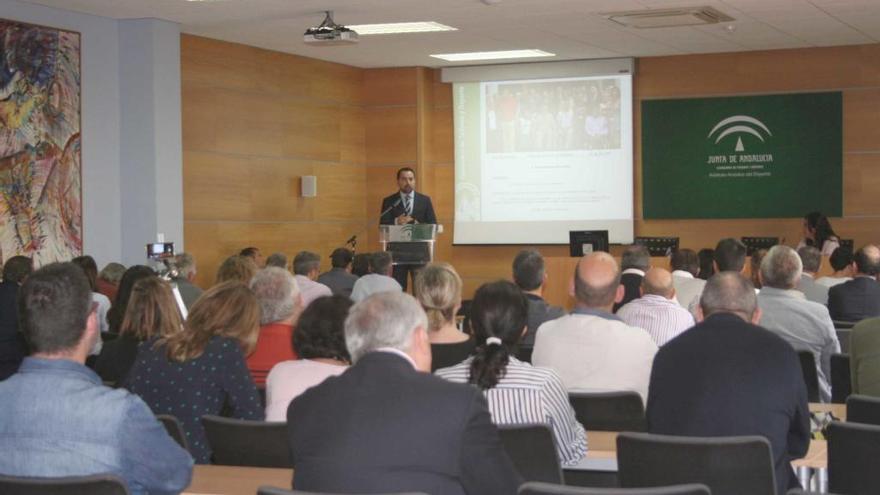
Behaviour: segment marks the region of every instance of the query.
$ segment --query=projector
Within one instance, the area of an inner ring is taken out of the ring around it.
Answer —
[[[341,25],[336,24],[332,18],[332,11],[325,11],[326,16],[321,25],[307,29],[304,35],[304,42],[309,44],[330,46],[331,45],[354,44],[358,42],[358,34],[354,31]]]

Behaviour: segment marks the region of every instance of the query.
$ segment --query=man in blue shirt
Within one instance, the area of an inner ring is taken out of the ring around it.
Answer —
[[[124,478],[132,494],[151,493],[178,493],[189,485],[193,461],[189,454],[175,443],[142,400],[124,390],[116,390],[103,386],[99,376],[83,365],[98,336],[98,323],[89,285],[82,271],[72,263],[50,264],[34,273],[22,285],[19,302],[19,312],[22,330],[33,354],[25,359],[17,373],[0,384],[0,444],[5,448],[0,460],[0,474],[31,477],[59,477],[109,473]]]

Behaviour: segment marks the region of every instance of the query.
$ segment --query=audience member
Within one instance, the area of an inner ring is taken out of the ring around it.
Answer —
[[[563,308],[549,305],[543,298],[543,293],[547,277],[543,256],[536,250],[521,250],[514,259],[512,266],[513,279],[515,283],[523,292],[528,302],[528,329],[526,335],[522,338],[521,345],[525,347],[533,347],[537,330],[544,322],[564,316],[565,312]]]
[[[761,248],[754,251],[749,259],[750,271],[749,278],[755,288],[759,291],[763,286],[760,277],[760,267],[764,258],[767,254],[769,250]]]
[[[830,287],[852,280],[853,271],[853,254],[851,248],[847,247],[841,246],[832,253],[828,260],[834,272],[829,276],[821,277],[815,281],[819,284],[830,288]]]
[[[266,259],[265,267],[276,267],[281,268],[286,270],[287,268],[288,260],[286,255],[282,253],[271,253]]]
[[[27,349],[19,327],[17,299],[21,286],[32,271],[33,263],[31,258],[23,256],[13,256],[7,260],[3,267],[3,280],[0,284],[0,380],[3,380],[15,373],[27,353]]]
[[[174,442],[146,405],[136,396],[103,386],[99,377],[83,364],[99,335],[97,317],[94,311],[89,282],[79,267],[69,263],[48,265],[33,273],[22,285],[19,307],[23,331],[34,353],[25,358],[18,373],[0,383],[0,440],[5,448],[0,460],[0,471],[5,475],[28,477],[54,477],[111,474],[122,477],[132,494],[159,493],[178,493],[188,486],[191,478],[192,458]]]
[[[218,269],[215,280],[215,285],[231,281],[239,282],[248,285],[258,270],[258,265],[254,262],[252,257],[239,255],[233,255],[223,261]]]
[[[183,252],[176,255],[173,260],[173,266],[177,275],[173,278],[185,306],[188,311],[204,291],[194,283],[197,271],[195,261],[192,255],[185,252]]]
[[[140,279],[156,275],[155,271],[148,267],[143,265],[133,265],[126,270],[121,279],[117,293],[117,297],[113,302],[107,316],[109,331],[116,334],[120,333],[120,328],[124,318],[134,284]]]
[[[757,325],[761,317],[753,285],[739,273],[726,271],[712,277],[704,289],[697,317],[700,323],[660,349],[655,359],[651,376],[647,413],[648,429],[651,433],[688,436],[722,436],[761,435],[770,441],[776,474],[777,492],[781,494],[798,485],[790,461],[806,454],[810,440],[810,417],[808,409],[806,389],[797,355],[785,341]]]
[[[817,283],[815,277],[821,266],[822,256],[817,248],[810,246],[805,246],[798,249],[797,253],[801,260],[803,267],[803,272],[800,280],[797,286],[797,290],[801,291],[806,296],[807,300],[815,302],[823,305],[827,305],[828,297],[828,287]]]
[[[380,251],[371,254],[369,261],[370,273],[359,278],[353,288],[351,297],[354,302],[359,302],[376,293],[390,291],[402,291],[401,285],[391,276],[392,272],[392,255],[390,252]]]
[[[612,305],[623,298],[624,289],[620,282],[620,273],[616,261],[608,253],[598,252],[584,257],[578,262],[571,291],[577,303],[572,314],[545,323],[538,329],[532,360],[535,366],[551,368],[557,372],[568,390],[585,389],[610,391],[631,390],[638,392],[645,400],[652,361],[658,348],[645,330],[627,325],[616,315],[611,313]]]
[[[352,251],[346,248],[342,247],[334,250],[330,256],[332,269],[318,276],[317,281],[329,287],[334,295],[341,295],[350,297],[355,283],[359,277],[352,274],[352,263],[354,255]]]
[[[294,258],[292,265],[293,272],[302,297],[303,307],[307,307],[311,302],[319,297],[328,296],[332,295],[331,289],[327,286],[316,281],[320,268],[320,256],[315,253],[307,251],[300,251]]]
[[[761,264],[760,276],[764,285],[757,298],[762,314],[761,325],[786,341],[796,350],[806,350],[812,353],[816,364],[819,381],[820,398],[824,402],[829,402],[831,397],[830,376],[830,359],[832,354],[840,352],[840,344],[826,306],[807,300],[803,293],[795,289],[802,275],[802,264],[797,252],[788,246],[778,245],[770,249]]]
[[[880,397],[880,318],[869,318],[861,321],[854,325],[850,333],[849,344],[851,387],[852,394],[866,395],[874,397]]]
[[[713,253],[713,266],[715,272],[732,271],[742,273],[744,270],[747,254],[747,250],[744,244],[738,240],[733,238],[726,238],[719,241]]]
[[[357,277],[361,277],[370,273],[370,266],[369,268],[371,253],[359,253],[355,254],[352,260],[352,274]]]
[[[623,270],[619,281],[624,288],[624,295],[622,299],[614,304],[613,311],[615,313],[625,304],[640,297],[640,287],[642,279],[649,268],[651,260],[649,251],[645,245],[635,244],[627,247],[624,251],[621,258],[621,269]]]
[[[260,249],[256,247],[246,247],[239,252],[239,256],[250,258],[254,263],[258,269],[264,267],[265,261]]]
[[[126,388],[143,398],[155,414],[171,414],[181,422],[192,454],[196,462],[202,464],[209,462],[211,453],[200,418],[208,414],[219,414],[226,404],[230,409],[232,417],[262,421],[264,414],[256,387],[247,368],[245,356],[253,350],[257,340],[259,325],[259,306],[255,297],[248,287],[239,282],[226,282],[213,286],[202,295],[190,311],[182,332],[146,342],[140,347],[136,361],[123,383]]]
[[[428,334],[431,345],[432,361],[432,371],[459,363],[473,353],[475,345],[471,336],[460,331],[455,324],[455,317],[461,305],[462,280],[452,266],[445,263],[434,263],[428,265],[417,273],[414,285],[416,295],[428,318]]]
[[[642,281],[640,290],[641,296],[620,308],[617,313],[621,320],[628,325],[646,330],[657,345],[662,346],[695,324],[693,316],[677,302],[675,289],[673,285],[673,277],[670,272],[662,268],[650,268]]]
[[[104,381],[118,383],[122,382],[135,362],[140,344],[155,338],[171,336],[182,331],[182,319],[169,283],[156,276],[147,276],[136,281],[131,291],[124,317],[119,329],[119,337],[105,342],[95,364],[95,370]]]
[[[350,357],[345,345],[344,322],[352,303],[350,299],[343,295],[317,298],[300,316],[292,341],[293,351],[300,359],[281,361],[272,368],[266,380],[266,420],[282,422],[287,421],[287,413],[290,402],[306,390],[321,383],[328,377],[338,375],[346,370],[350,362]]]
[[[804,217],[803,222],[804,237],[797,246],[798,249],[805,246],[810,246],[815,247],[820,250],[822,256],[829,256],[840,246],[838,237],[833,230],[827,217],[819,212],[811,212]]]
[[[115,301],[120,281],[126,269],[125,265],[115,262],[109,262],[99,273],[97,279],[97,290],[106,296],[111,303]]]
[[[685,308],[691,307],[691,304],[697,304],[701,293],[705,284],[705,280],[698,278],[700,266],[699,258],[696,252],[690,249],[683,248],[674,252],[671,258],[671,264],[673,280],[673,285],[676,292],[676,298],[680,305]]]
[[[854,256],[853,269],[854,279],[829,288],[828,308],[832,318],[836,321],[858,321],[871,317],[880,316],[880,282],[876,279],[880,271],[880,248],[874,245],[866,245],[857,251]]]
[[[710,248],[703,248],[698,253],[700,269],[697,278],[704,280],[708,280],[715,273],[714,262],[714,250]]]
[[[260,322],[261,326],[255,350],[247,358],[247,364],[255,383],[259,386],[265,384],[267,375],[276,364],[283,361],[298,359],[291,345],[294,329],[303,307],[301,294],[296,280],[285,268],[267,267],[257,272],[251,282],[250,287],[257,299],[260,309]]]
[[[110,300],[104,295],[97,291],[97,266],[95,260],[90,256],[86,255],[73,258],[72,263],[78,266],[83,271],[86,276],[92,291],[92,300],[97,306],[96,312],[98,319],[100,333],[105,333],[109,331],[109,327],[107,319],[107,314],[111,306]],[[99,343],[96,350],[100,350],[100,345]]]
[[[485,398],[476,388],[448,382],[430,374],[431,354],[427,330],[427,317],[414,298],[399,291],[376,294],[355,305],[345,321],[346,343],[354,365],[343,373],[307,390],[292,401],[287,414],[288,436],[295,466],[293,484],[298,490],[328,492],[416,492],[454,494],[515,494],[521,481],[506,452],[491,421]]]
[[[475,337],[479,343],[475,355],[454,366],[437,370],[436,375],[454,382],[474,384],[486,394],[493,422],[500,425],[523,424],[546,424],[552,429],[559,458],[563,464],[570,465],[583,458],[587,450],[586,434],[583,427],[577,421],[565,388],[559,376],[550,369],[534,367],[515,358],[518,344],[528,325],[528,303],[520,289],[509,281],[500,281],[482,286],[476,292],[471,309],[471,320]]]

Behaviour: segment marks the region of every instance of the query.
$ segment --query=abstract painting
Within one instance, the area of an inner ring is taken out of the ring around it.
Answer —
[[[80,33],[0,19],[0,157],[0,257],[4,261],[15,254],[33,257],[36,266],[69,259],[82,253],[81,123],[81,92]]]

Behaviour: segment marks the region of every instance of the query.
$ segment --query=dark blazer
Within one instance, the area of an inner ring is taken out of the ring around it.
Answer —
[[[648,430],[653,433],[690,436],[717,436],[762,435],[770,441],[774,461],[778,493],[784,493],[798,483],[790,464],[791,459],[803,457],[807,451],[810,439],[810,424],[806,389],[797,355],[791,346],[779,337],[760,327],[748,323],[733,314],[724,313],[713,315],[660,348],[654,360],[650,381],[647,408]]]
[[[0,381],[15,373],[26,354],[26,346],[23,338],[19,331],[18,325],[17,296],[20,288],[16,282],[0,282]]]
[[[319,275],[316,281],[329,287],[334,295],[342,295],[350,298],[354,285],[358,278],[357,276],[350,273],[345,268],[332,268],[332,269]]]
[[[534,345],[535,337],[538,327],[544,322],[564,316],[565,312],[563,308],[549,305],[543,298],[532,294],[525,294],[528,302],[528,329],[526,334],[521,341],[521,346],[529,347]]]
[[[418,223],[435,224],[437,221],[431,200],[429,196],[414,192],[412,215],[414,221]],[[380,224],[385,225],[393,225],[396,218],[405,213],[404,206],[402,201],[395,206],[394,205],[401,199],[399,190],[393,194],[383,199],[382,206],[380,211],[384,212],[388,208],[393,206],[389,212],[385,213],[380,219]]]
[[[624,286],[625,291],[623,300],[621,302],[614,305],[613,310],[616,313],[619,308],[631,301],[640,297],[640,287],[643,277],[644,276],[634,273],[626,273],[621,276],[620,284]]]
[[[828,298],[828,307],[831,318],[836,321],[859,321],[871,317],[880,316],[880,282],[870,277],[859,276],[830,288]]]
[[[473,494],[515,494],[521,481],[501,443],[496,429],[491,420],[483,394],[476,387],[448,382],[432,375],[418,372],[401,356],[384,352],[371,352],[339,376],[330,378],[294,399],[287,410],[288,434],[294,465],[294,485],[298,490],[348,493],[421,492],[446,495]]]

